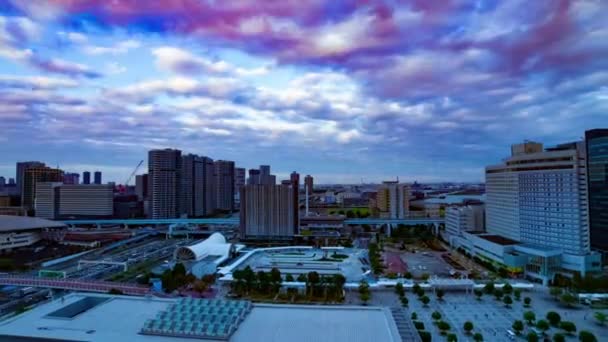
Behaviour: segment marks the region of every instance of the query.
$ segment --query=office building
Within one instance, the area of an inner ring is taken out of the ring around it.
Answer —
[[[189,154],[182,157],[182,183],[181,196],[182,200],[181,207],[181,213],[190,216],[196,216],[196,217],[213,214],[215,208],[214,193],[215,189],[214,180],[214,164],[211,158]]]
[[[311,195],[313,194],[314,186],[314,181],[312,176],[310,175],[306,175],[304,181],[305,189],[309,190],[308,191],[308,194]]]
[[[79,184],[79,180],[80,176],[78,173],[65,173],[63,179],[63,183],[66,184]]]
[[[235,192],[237,193],[239,192],[241,187],[245,185],[246,185],[246,169],[244,168],[235,168]]]
[[[29,210],[34,208],[36,189],[37,182],[63,182],[63,171],[44,166],[45,167],[29,167],[25,169],[24,175],[22,181],[22,206]]]
[[[471,231],[482,232],[485,227],[485,210],[484,205],[480,204],[481,205],[456,205],[447,207],[445,211],[445,226],[448,239],[454,236],[462,236],[463,232]]]
[[[269,184],[270,182],[269,178],[270,176],[270,166],[268,165],[260,165],[260,169],[259,167],[260,173],[260,184]]]
[[[10,185],[16,185],[16,182],[14,178],[9,178],[8,183]]]
[[[589,223],[591,246],[594,250],[598,250],[605,254],[608,250],[608,129],[596,129],[585,132],[586,150],[587,155],[588,189]]]
[[[6,184],[6,180],[5,177],[1,177],[0,175],[0,191],[3,190]]]
[[[240,195],[240,225],[241,237],[249,239],[285,239],[293,237],[298,228],[294,213],[294,197],[293,193],[295,190],[290,183],[287,185],[248,185],[241,188]]]
[[[214,162],[214,179],[216,191],[216,209],[224,211],[230,211],[234,210],[234,185],[235,169],[233,161],[218,160]]]
[[[250,185],[256,185],[260,184],[260,170],[256,169],[250,169],[249,172],[249,176],[247,180],[247,184]]]
[[[35,203],[36,217],[51,219],[72,218],[108,218],[113,216],[113,187],[109,185],[85,184],[64,184],[60,182],[40,182],[37,187]]]
[[[294,234],[299,234],[299,199],[300,179],[300,175],[295,171],[293,171],[290,176],[290,180],[292,189],[293,189],[292,193],[293,199],[292,203],[293,207],[293,213],[294,217],[293,221],[295,226],[294,229]]]
[[[102,172],[100,171],[95,171],[94,174],[94,184],[102,184]]]
[[[136,194],[139,201],[145,201],[148,197],[148,174],[143,174],[141,175],[137,175],[136,177],[135,194]]]
[[[149,206],[149,213],[152,219],[177,218],[180,213],[180,193],[182,184],[181,181],[181,169],[182,159],[180,150],[167,149],[149,151],[148,160],[148,178],[149,184],[148,188]]]
[[[83,180],[82,184],[90,184],[91,182],[91,175],[89,171],[84,171],[83,174]]]
[[[16,182],[18,194],[21,195],[23,194],[23,181],[26,169],[32,167],[38,168],[45,167],[45,164],[41,162],[37,161],[27,161],[25,162],[18,162],[16,165]]]
[[[410,195],[410,191],[409,186],[405,184],[401,184],[397,181],[384,181],[378,190],[376,200],[380,216],[385,218],[396,219],[405,218],[409,217]]]

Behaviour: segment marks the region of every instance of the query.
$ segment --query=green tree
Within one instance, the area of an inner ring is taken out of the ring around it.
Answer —
[[[445,293],[444,290],[440,289],[437,289],[436,292],[437,299],[441,301]]]
[[[576,301],[576,297],[572,294],[568,292],[566,293],[564,293],[560,298],[561,302],[565,304],[566,304],[567,307],[571,307]]]
[[[475,333],[473,337],[474,341],[477,342],[483,342],[484,340],[483,335],[480,333]]]
[[[411,319],[413,320],[417,320],[418,316],[417,318],[417,314],[416,312],[412,312],[411,315]]]
[[[531,302],[531,298],[529,297],[525,297],[524,300],[524,307],[530,307]]]
[[[486,294],[490,294],[494,293],[495,287],[493,282],[489,282],[484,286],[484,290]]]
[[[303,274],[298,275],[297,280],[298,282],[302,282],[303,283],[307,282],[307,277],[306,275],[302,273]]]
[[[527,311],[523,313],[523,318],[527,323],[531,325],[535,320],[536,318],[535,313],[531,311]]]
[[[432,337],[431,333],[427,331],[419,330],[418,332],[422,342],[430,342],[432,341]]]
[[[549,292],[551,296],[555,298],[556,299],[560,297],[563,293],[563,290],[560,288],[556,287],[552,287]]]
[[[599,312],[595,312],[594,315],[595,318],[600,325],[604,325],[607,319],[607,315],[605,313],[601,312],[597,311]]]
[[[187,272],[185,267],[183,263],[177,262],[179,263],[176,263],[173,269],[173,275],[174,277],[178,277],[180,276],[185,277],[185,276]]]
[[[314,296],[315,289],[320,280],[320,277],[318,273],[314,271],[308,273],[307,280],[307,291],[309,292],[309,296]]]
[[[546,331],[550,328],[549,323],[545,320],[539,320],[536,324],[536,328],[540,330],[544,333]]]
[[[441,319],[442,315],[438,311],[434,311],[431,316],[435,321],[439,321]]]
[[[407,279],[412,279],[413,277],[413,276],[410,272],[406,272],[404,275],[404,278]]]
[[[437,324],[437,325],[440,330],[442,335],[446,335],[444,334],[451,328],[449,324],[447,322],[443,321],[439,321]]]
[[[199,293],[199,295],[207,291],[209,285],[208,284],[208,283],[202,280],[196,280],[193,284],[193,290]]]
[[[538,336],[535,332],[532,331],[528,333],[527,337],[527,341],[530,342],[537,342],[539,341],[539,337]]]
[[[368,302],[371,297],[371,294],[369,288],[369,284],[365,281],[361,281],[358,288],[360,296],[361,301],[365,304]]]
[[[553,336],[552,341],[555,342],[564,342],[566,341],[565,336],[564,334],[560,333],[555,333]]]
[[[366,305],[370,298],[371,297],[369,292],[363,292],[365,293],[360,293],[360,300]]]
[[[524,329],[524,325],[522,321],[520,320],[515,320],[512,325],[512,327],[515,333],[519,335]]]
[[[583,330],[579,332],[579,341],[582,342],[597,342],[597,339],[594,334],[588,331]]]
[[[279,269],[275,267],[273,267],[270,272],[270,279],[271,285],[273,289],[273,292],[278,292],[281,286],[282,282],[282,277],[281,273]]]
[[[502,288],[503,293],[509,295],[513,292],[513,286],[508,283],[506,283]]]
[[[507,278],[509,274],[507,269],[503,267],[501,267],[498,269],[498,273],[501,278]]]
[[[403,285],[401,282],[398,282],[395,287],[395,292],[399,297],[403,297],[405,293]]]
[[[561,320],[561,316],[558,313],[554,311],[551,311],[546,314],[546,317],[549,322],[552,326],[558,326]]]
[[[457,338],[456,334],[452,333],[451,333],[447,335],[447,341],[450,342],[457,342],[458,339]]]
[[[470,334],[474,327],[473,323],[469,321],[466,321],[463,326],[463,328],[467,334]]]
[[[519,289],[514,289],[514,296],[515,300],[519,301],[521,297],[521,290]]]
[[[270,287],[270,278],[269,274],[263,271],[258,271],[257,274],[257,279],[258,289],[260,293],[266,294],[268,291]]]
[[[285,281],[288,282],[294,282],[294,278],[291,274],[287,274],[285,278]]]
[[[494,291],[494,295],[496,299],[497,300],[501,300],[501,299],[503,295],[503,291],[500,289],[495,289]]]
[[[576,325],[572,322],[568,321],[561,321],[559,327],[563,330],[565,331],[569,334],[571,334],[577,331]]]
[[[343,296],[343,292],[344,286],[346,282],[346,278],[341,274],[334,274],[332,278],[334,296],[337,298],[341,300]]]
[[[405,297],[401,297],[401,303],[403,307],[408,307],[409,302],[408,298],[404,296]]]
[[[513,302],[512,298],[508,295],[507,295],[503,297],[503,303],[504,303],[506,307],[510,307],[510,306]]]
[[[421,286],[417,283],[415,283],[412,288],[412,290],[414,293],[418,293],[421,289]]]
[[[421,301],[424,305],[425,307],[429,304],[430,300],[430,299],[427,295],[421,297]]]
[[[475,288],[474,293],[477,298],[477,300],[481,300],[482,294],[483,296],[483,291],[479,290],[480,289],[476,289]]]

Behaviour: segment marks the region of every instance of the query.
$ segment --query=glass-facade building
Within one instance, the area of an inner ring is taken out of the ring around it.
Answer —
[[[608,252],[608,129],[596,129],[585,132],[587,157],[588,185],[589,221],[590,224],[591,248],[605,252],[604,253]]]

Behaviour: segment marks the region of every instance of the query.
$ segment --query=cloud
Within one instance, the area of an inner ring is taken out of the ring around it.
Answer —
[[[127,40],[125,41],[119,42],[111,46],[107,46],[87,45],[83,47],[84,52],[91,55],[96,55],[111,54],[115,55],[127,53],[130,50],[139,48],[142,44],[138,41],[134,40]]]
[[[41,89],[71,88],[78,86],[76,81],[69,79],[57,78],[53,78],[41,76],[22,76],[4,75],[0,75],[0,88],[18,88]]]

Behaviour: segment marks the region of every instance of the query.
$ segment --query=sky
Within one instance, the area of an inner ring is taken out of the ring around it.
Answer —
[[[484,181],[484,166],[498,163],[509,154],[509,145],[527,139],[552,144],[581,139],[586,129],[608,126],[608,2],[600,0],[477,0],[410,1],[348,0],[335,1],[309,0],[226,1],[216,0],[0,0],[0,176],[14,177],[16,161],[39,160],[71,172],[102,170],[105,180],[123,183],[151,148],[175,148],[217,159],[234,160],[238,166],[249,168],[268,163],[280,178],[294,170],[314,176],[316,183],[345,183],[374,182],[396,178],[408,182]]]

